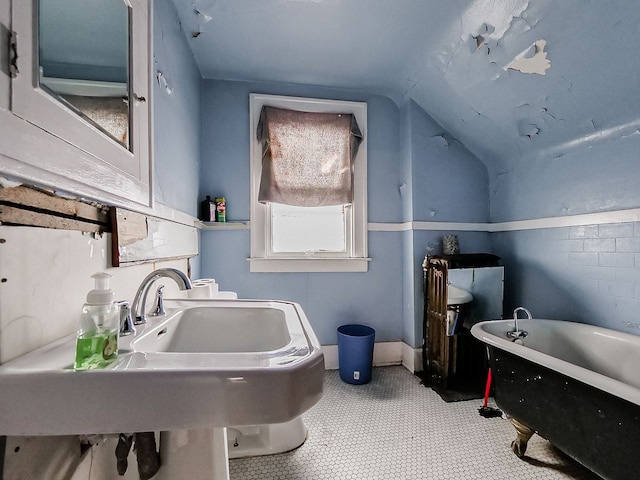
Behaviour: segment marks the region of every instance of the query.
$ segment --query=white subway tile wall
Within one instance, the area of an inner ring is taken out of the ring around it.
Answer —
[[[623,222],[617,223],[540,229],[514,232],[504,232],[493,234],[492,238],[496,254],[502,256],[505,266],[505,313],[514,305],[526,305],[539,318],[551,318],[584,322],[633,333],[640,334],[640,222]]]

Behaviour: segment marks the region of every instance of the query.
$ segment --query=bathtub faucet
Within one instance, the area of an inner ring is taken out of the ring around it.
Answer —
[[[514,309],[513,315],[514,323],[514,330],[506,333],[508,337],[513,339],[514,341],[518,339],[522,339],[528,336],[528,332],[523,330],[518,329],[518,312],[523,311],[527,315],[527,319],[531,320],[532,316],[529,310],[521,306]]]

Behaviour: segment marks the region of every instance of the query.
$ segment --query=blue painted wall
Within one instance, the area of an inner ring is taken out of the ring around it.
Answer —
[[[506,311],[518,305],[524,305],[531,309],[535,316],[585,322],[639,334],[640,321],[640,222],[626,222],[496,233],[492,235],[493,250],[504,258],[505,270]],[[559,158],[537,160],[516,167],[493,181],[491,201],[491,216],[493,221],[502,221],[557,216],[572,221],[571,215],[620,210],[640,207],[638,152],[640,148],[640,135],[636,134],[611,141],[587,144],[585,148]]]
[[[190,49],[185,38],[172,2],[154,2],[154,75],[161,71],[171,92],[158,82],[154,82],[154,147],[153,151],[154,165],[154,190],[155,200],[178,210],[197,216],[198,191],[201,155],[200,151],[201,117],[201,89],[202,79]]]
[[[202,101],[203,120],[202,125],[202,174],[200,180],[200,195],[226,196],[227,202],[227,214],[229,220],[247,220],[249,216],[249,93],[255,93],[322,98],[355,101],[366,101],[368,105],[368,172],[369,192],[368,213],[370,222],[397,222],[401,220],[402,213],[399,189],[400,182],[399,109],[393,102],[385,97],[341,90],[309,86],[277,84],[260,84],[240,82],[205,80]]]
[[[355,322],[371,325],[376,329],[378,342],[402,339],[402,244],[400,232],[369,232],[369,254],[372,259],[367,273],[250,273],[247,259],[250,255],[250,230],[226,230],[222,231],[206,231],[202,233],[201,255],[203,276],[216,278],[223,289],[237,291],[240,297],[282,299],[300,302],[323,344],[336,344],[336,328],[345,323]],[[206,80],[204,84],[203,95],[202,149],[203,159],[200,187],[201,195],[225,196],[228,201],[228,220],[247,220],[249,216],[249,93],[260,93],[364,101],[368,103],[368,182],[369,222],[398,222],[402,219],[399,189],[400,159],[398,135],[399,111],[396,105],[387,98],[345,91],[289,85],[256,84]]]
[[[640,169],[638,165],[638,153],[640,149],[640,129],[631,134],[603,142],[585,141],[581,149],[553,158],[542,158],[514,159],[509,168],[493,178],[491,184],[491,221],[495,222],[572,215],[640,207]]]
[[[406,153],[403,182],[411,187],[405,189],[404,219],[408,217],[410,221],[433,222],[486,222],[489,216],[488,201],[488,175],[485,166],[459,142],[453,138],[418,105],[410,100],[403,110],[406,119],[404,124],[409,133],[404,137]],[[473,232],[415,230],[406,232],[403,238],[404,245],[403,294],[403,339],[409,344],[416,347],[422,342],[423,292],[423,270],[422,265],[425,255],[441,253],[441,240],[443,235],[451,233],[458,235],[462,253],[491,252],[488,233]]]
[[[200,195],[226,196],[229,220],[247,220],[249,216],[249,93],[259,93],[363,101],[368,103],[368,220],[375,223],[395,223],[432,218],[423,213],[427,205],[437,210],[439,221],[485,221],[488,216],[487,200],[488,194],[487,174],[482,164],[451,138],[448,144],[440,137],[442,130],[417,104],[398,106],[388,98],[356,92],[309,86],[205,80],[202,97],[202,174],[200,180]],[[414,347],[421,343],[422,303],[422,286],[421,266],[428,242],[438,243],[443,232],[369,232],[369,255],[372,259],[367,273],[272,273],[250,273],[247,259],[250,254],[250,232],[246,230],[202,231],[201,255],[203,276],[216,278],[224,289],[236,291],[243,298],[278,298],[300,302],[323,344],[336,344],[336,327],[349,322],[365,323],[377,329],[377,341],[403,340]],[[487,234],[461,233],[461,245],[469,251],[487,251]],[[444,179],[455,178],[451,187]]]
[[[402,231],[403,252],[402,265],[402,338],[410,346],[417,346],[420,342],[421,335],[416,335],[416,325],[421,323],[419,317],[415,315],[417,292],[413,273],[416,269],[413,252],[414,244],[412,230]],[[401,159],[400,167],[401,183],[399,189],[402,201],[402,221],[406,224],[413,221],[413,183],[412,160],[412,136],[411,111],[413,106],[411,102],[404,102],[400,109],[401,115],[400,143]],[[420,287],[417,291],[421,292]]]
[[[178,26],[167,5],[157,4],[156,45],[159,68],[170,72],[168,79],[187,100],[174,102],[157,93],[156,121],[157,195],[168,204],[192,213],[205,194],[227,196],[229,220],[249,220],[249,164],[248,97],[251,92],[363,101],[369,104],[369,222],[499,222],[560,216],[572,220],[572,215],[640,207],[640,171],[637,167],[640,133],[604,121],[603,131],[559,143],[551,128],[542,130],[550,139],[512,135],[522,125],[548,123],[546,97],[535,100],[531,88],[567,93],[550,80],[558,68],[574,69],[570,61],[561,62],[557,43],[551,77],[535,77],[501,71],[497,81],[492,74],[479,85],[498,85],[499,97],[484,94],[484,88],[474,88],[473,98],[482,104],[481,114],[456,92],[455,79],[466,93],[476,77],[466,74],[467,62],[454,62],[444,54],[449,78],[424,78],[413,88],[393,97],[401,104],[362,90],[297,85],[205,80],[199,97],[199,79],[184,40],[178,37]],[[458,233],[462,252],[488,251],[501,256],[505,265],[505,312],[523,303],[537,315],[580,320],[637,332],[640,295],[640,226],[634,221],[582,227],[545,228],[501,233],[414,230],[369,233],[371,268],[367,274],[250,274],[247,259],[249,255],[249,231],[205,231],[201,233],[202,275],[218,278],[223,288],[237,291],[242,297],[285,298],[301,302],[324,344],[335,344],[335,327],[354,320],[376,327],[379,341],[401,339],[417,347],[421,336],[422,300],[422,259],[427,252],[438,252],[444,233]],[[608,118],[614,109],[594,111],[590,104],[568,105],[561,119],[578,117],[596,128],[588,119],[596,115]],[[424,106],[466,140],[468,150],[423,110]],[[193,188],[197,158],[201,158],[198,199]],[[482,61],[475,50],[456,49],[458,53]],[[509,112],[502,122],[493,117],[494,107]],[[468,149],[485,155],[486,168]]]
[[[486,167],[457,140],[454,138],[417,104],[411,101],[410,106],[412,180],[413,184],[413,220],[420,221],[463,222],[486,222],[489,218],[488,185],[488,175]],[[474,250],[466,249],[467,254]]]
[[[637,132],[603,140],[587,138],[575,140],[576,148],[566,149],[556,157],[517,157],[504,168],[488,173],[485,167],[411,99],[399,106],[385,97],[353,91],[301,85],[265,84],[208,80],[202,81],[169,3],[156,5],[156,67],[164,72],[173,90],[171,95],[156,85],[155,120],[156,196],[164,203],[195,215],[198,202],[205,194],[227,196],[230,220],[249,220],[249,146],[248,97],[251,92],[363,101],[369,104],[369,222],[390,223],[418,221],[463,222],[497,222],[601,212],[640,207],[640,169],[636,168],[640,137]],[[488,251],[501,256],[505,265],[505,312],[523,303],[539,315],[591,322],[637,333],[640,296],[640,227],[634,223],[555,228],[500,233],[427,231],[369,232],[371,267],[367,274],[250,274],[247,259],[249,255],[249,231],[206,231],[201,233],[202,275],[218,278],[223,288],[237,291],[242,297],[283,298],[301,302],[324,344],[335,344],[335,328],[342,323],[354,321],[370,324],[378,331],[378,341],[402,339],[415,347],[420,344],[422,309],[422,259],[427,252],[439,252],[442,234],[458,233],[462,252]]]

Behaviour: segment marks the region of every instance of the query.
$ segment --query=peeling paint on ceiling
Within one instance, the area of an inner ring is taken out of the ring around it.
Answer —
[[[532,74],[546,75],[546,71],[551,67],[551,62],[547,58],[547,52],[543,51],[547,42],[542,39],[537,41],[528,49],[516,57],[512,63],[508,65],[508,69],[516,70],[523,73]]]
[[[640,3],[636,0],[565,0],[559,3],[548,0],[272,0],[173,0],[203,78],[309,84],[386,95],[399,104],[411,98],[448,131],[446,138],[458,139],[494,172],[503,171],[514,161],[561,156],[594,144],[634,134],[640,129],[639,61],[635,39],[640,19]]]

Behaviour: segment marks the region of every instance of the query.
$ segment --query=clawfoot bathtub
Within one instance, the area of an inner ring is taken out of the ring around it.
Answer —
[[[534,432],[547,439],[558,448],[604,478],[616,480],[635,478],[640,468],[640,457],[637,453],[640,437],[640,337],[590,325],[545,319],[520,319],[517,328],[528,333],[526,338],[511,338],[506,334],[515,328],[513,320],[504,320],[481,322],[472,328],[473,335],[488,345],[489,356],[494,382],[496,403],[512,420],[518,433],[511,447],[518,456],[524,456],[528,440]]]

